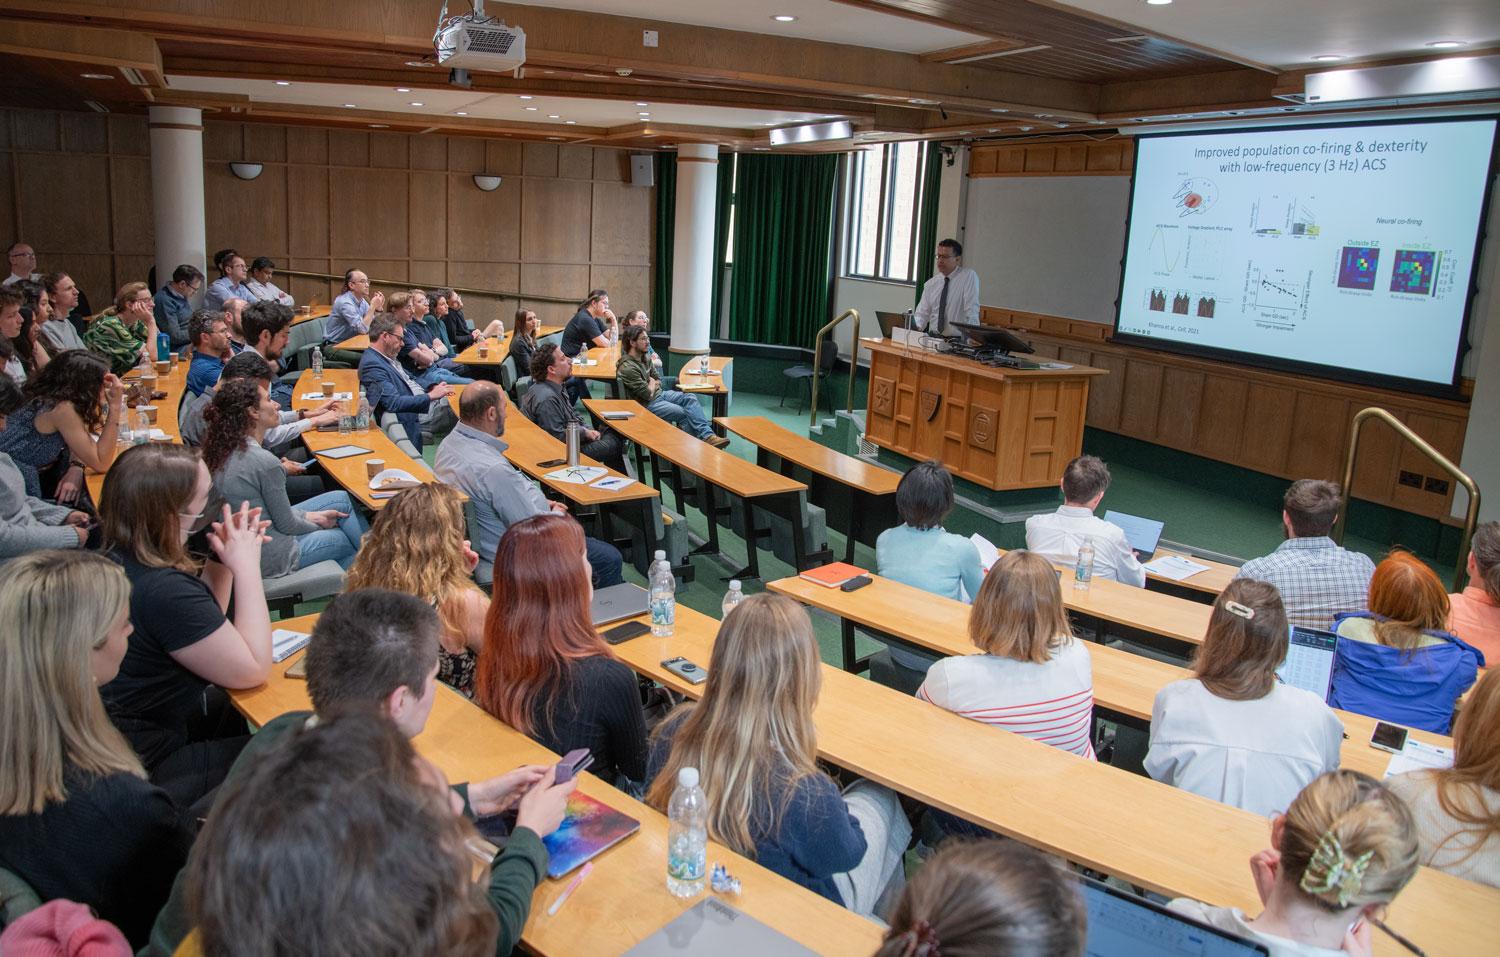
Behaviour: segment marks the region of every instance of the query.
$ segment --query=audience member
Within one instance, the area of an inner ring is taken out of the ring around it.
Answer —
[[[186,388],[191,395],[198,396],[211,389],[219,380],[225,365],[231,356],[228,325],[223,311],[200,309],[193,313],[188,325],[189,338],[193,351],[186,378]]]
[[[1450,595],[1450,614],[1448,630],[1480,650],[1490,664],[1500,664],[1500,522],[1481,523],[1475,530],[1467,563],[1468,584],[1461,593]]]
[[[273,301],[257,301],[247,306],[243,313],[241,323],[247,345],[245,351],[251,351],[265,359],[278,374],[283,368],[282,357],[289,340],[289,332],[294,314],[289,307]],[[292,383],[278,380],[272,383],[269,391],[281,410],[291,411]]]
[[[42,334],[50,341],[54,355],[66,349],[86,349],[79,327],[73,316],[79,305],[79,291],[75,282],[67,273],[57,272],[44,277],[43,284],[48,293],[52,311],[50,318],[42,325]]]
[[[475,325],[471,325],[465,317],[461,298],[455,290],[445,288],[434,291],[433,313],[443,324],[447,337],[456,353],[468,348],[478,337],[501,338],[505,335],[502,321],[498,319],[493,320],[481,330]]]
[[[131,586],[117,565],[96,554],[44,551],[11,561],[0,575],[0,739],[0,864],[26,881],[43,900],[63,898],[84,903],[118,926],[136,947],[144,943],[153,916],[166,900],[174,874],[186,859],[191,837],[172,799],[148,781],[139,759],[106,715],[97,688],[113,679],[125,654],[131,625],[128,615]]]
[[[950,841],[921,867],[904,891],[874,957],[1064,957],[1081,957],[1085,953],[1087,912],[1072,874],[1060,862],[1018,841],[994,839],[979,841]]]
[[[9,342],[15,362],[20,366],[20,378],[10,377],[19,384],[24,385],[25,381],[36,376],[50,361],[51,356],[40,334],[42,324],[50,315],[50,308],[45,290],[38,284],[28,280],[15,283],[7,290],[0,290],[0,294],[11,291],[20,291],[24,301],[19,313],[21,321],[17,333]]]
[[[400,492],[380,511],[344,582],[346,593],[379,586],[419,598],[437,611],[442,625],[438,655],[438,679],[468,697],[473,697],[477,655],[484,646],[484,623],[491,601],[475,587],[470,575],[479,558],[464,537],[464,505],[458,491],[440,483],[428,483]]]
[[[582,529],[571,517],[541,514],[512,524],[500,541],[494,563],[493,596],[485,624],[485,645],[479,656],[474,699],[491,714],[559,754],[588,747],[594,756],[592,771],[605,780],[629,785],[645,780],[646,732],[638,683],[630,668],[618,661],[591,622],[590,604],[593,591]]]
[[[119,421],[124,413],[124,386],[108,369],[103,358],[92,352],[71,350],[59,354],[24,390],[25,404],[10,414],[5,430],[0,433],[0,452],[8,455],[23,474],[27,496],[60,500],[69,498],[61,493],[62,475],[73,463],[103,472],[116,454]]]
[[[1418,845],[1411,811],[1381,783],[1355,771],[1341,770],[1320,775],[1295,798],[1284,814],[1275,814],[1271,827],[1272,847],[1251,857],[1250,866],[1264,910],[1253,920],[1237,908],[1214,906],[1183,897],[1170,902],[1171,908],[1210,925],[1266,945],[1273,957],[1329,957],[1372,953],[1373,921],[1382,920],[1389,904],[1418,871]]]
[[[116,296],[113,313],[107,312],[92,320],[83,337],[88,348],[103,355],[109,360],[112,373],[123,375],[144,359],[148,361],[154,359],[157,331],[153,309],[153,298],[146,284],[141,282],[130,282],[122,286]]]
[[[163,285],[154,298],[153,312],[159,331],[168,333],[173,349],[179,349],[190,343],[189,325],[194,309],[190,300],[201,287],[204,279],[202,272],[193,265],[184,264],[176,267],[173,272],[171,281]]]
[[[648,411],[717,448],[728,446],[729,440],[713,433],[711,425],[696,397],[679,391],[668,391],[663,389],[660,377],[648,356],[649,338],[647,330],[641,326],[626,327],[621,339],[622,352],[617,363],[617,379],[624,397],[642,404]]]
[[[577,423],[580,434],[580,451],[583,455],[597,460],[618,471],[625,472],[624,443],[618,433],[612,431],[604,432],[589,428],[583,424],[566,389],[566,384],[571,376],[572,360],[555,344],[547,343],[538,346],[533,356],[530,371],[533,381],[521,403],[522,412],[529,419],[557,439],[565,442],[568,423]]]
[[[491,320],[481,331],[478,324],[467,320],[464,313],[464,306],[462,298],[458,291],[453,289],[444,289],[443,293],[449,310],[450,322],[489,338],[499,338],[504,336],[504,329],[503,322],[499,319]]]
[[[370,321],[370,346],[359,359],[359,377],[375,416],[389,411],[396,416],[413,446],[420,452],[423,444],[424,425],[435,434],[447,430],[455,419],[446,398],[454,391],[449,383],[439,382],[425,390],[406,372],[397,359],[404,338],[401,323],[391,313],[379,313]]]
[[[279,457],[288,482],[288,492],[295,505],[324,491],[321,479],[304,473],[307,467],[303,461],[293,459],[307,456],[299,440],[303,432],[321,425],[336,423],[342,415],[341,403],[330,399],[313,408],[289,412],[279,411],[279,424],[268,429],[261,443],[266,449]],[[225,365],[219,384],[245,379],[254,380],[268,389],[275,378],[270,366],[259,356],[252,353],[234,357]],[[217,385],[193,400],[181,421],[181,438],[188,445],[202,447],[207,433],[205,414],[214,397]]]
[[[1034,515],[1026,520],[1026,547],[1052,562],[1071,566],[1077,563],[1078,552],[1085,541],[1094,547],[1093,576],[1144,588],[1146,575],[1121,528],[1093,515],[1112,480],[1105,462],[1094,456],[1083,454],[1066,465],[1060,484],[1066,502],[1053,513]]]
[[[273,283],[275,267],[274,261],[267,257],[262,256],[254,259],[249,268],[249,277],[244,284],[251,294],[253,301],[273,301],[289,308],[296,306],[294,298]]]
[[[984,653],[945,658],[932,666],[916,696],[960,715],[1023,735],[1092,760],[1093,690],[1090,652],[1070,631],[1056,572],[1045,558],[1029,551],[1014,550],[1001,557],[983,581],[969,618],[969,638]]]
[[[1341,491],[1337,483],[1303,478],[1293,483],[1285,493],[1282,521],[1287,539],[1272,554],[1246,562],[1236,576],[1268,582],[1278,587],[1290,624],[1327,631],[1338,614],[1365,608],[1367,591],[1375,563],[1364,554],[1347,550],[1335,544],[1329,535],[1338,514]]]
[[[35,281],[41,279],[41,274],[35,271],[37,257],[32,247],[26,243],[18,241],[9,246],[8,257],[10,272],[6,279],[0,283],[0,287],[8,287],[19,281],[28,279]]]
[[[501,538],[510,525],[526,518],[551,512],[567,514],[567,506],[559,502],[549,503],[534,482],[519,471],[503,456],[508,446],[502,438],[510,405],[503,391],[490,382],[476,382],[466,388],[459,405],[459,423],[439,445],[434,462],[434,472],[439,480],[462,491],[469,499],[475,517],[475,547],[480,557],[474,576],[482,585],[493,581],[494,557]],[[623,560],[619,550],[611,544],[586,536],[585,541],[594,588],[621,583]]]
[[[653,348],[648,337],[647,342],[647,356],[661,378],[662,388],[666,390],[674,389],[679,377],[665,374],[665,368],[662,358]],[[623,320],[623,328],[638,327],[645,329],[649,336],[650,326],[650,316],[643,310],[634,310],[626,314]]]
[[[397,291],[387,298],[386,311],[396,318],[403,328],[412,321],[415,313],[415,306],[410,291]]]
[[[330,559],[348,570],[368,525],[345,490],[330,491],[302,502],[300,508],[292,508],[287,489],[287,474],[280,459],[262,445],[268,430],[279,424],[280,410],[270,397],[263,382],[252,379],[238,379],[220,385],[204,415],[207,430],[203,444],[203,461],[213,476],[214,486],[220,498],[234,508],[246,503],[271,522],[259,558],[262,578],[279,577]]]
[[[234,511],[226,504],[206,536],[213,557],[200,563],[186,548],[187,539],[207,517],[212,485],[210,474],[193,449],[152,443],[124,451],[106,475],[100,507],[105,545],[131,581],[130,620],[134,628],[118,677],[100,689],[111,717],[137,752],[153,780],[185,806],[191,806],[216,787],[246,741],[248,728],[220,688],[253,688],[265,681],[271,666],[271,627],[259,570],[263,528],[259,512],[244,504]],[[232,602],[234,618],[224,617]]]
[[[39,550],[81,548],[88,540],[90,519],[87,513],[47,502],[26,493],[24,476],[7,454],[0,452],[0,564],[11,558]],[[21,390],[8,378],[0,377],[0,434],[5,431],[7,417],[21,407],[24,401]]]
[[[421,386],[429,387],[443,381],[453,385],[466,385],[474,380],[466,374],[467,369],[447,355],[451,350],[442,342],[439,332],[442,324],[428,321],[430,305],[424,290],[414,289],[407,293],[407,305],[410,309],[410,317],[403,328],[403,348],[399,358],[407,371]],[[392,296],[392,308],[399,308],[399,300]]]
[[[27,378],[25,368],[20,355],[21,350],[17,348],[17,341],[20,337],[24,319],[22,313],[23,297],[19,291],[13,288],[2,288],[0,292],[0,359],[3,359],[3,372],[17,385],[24,385]]]
[[[135,953],[120,930],[112,924],[96,917],[87,905],[63,899],[53,899],[28,912],[4,927],[0,935],[0,952],[15,957],[53,957],[58,954],[70,957],[131,957]]]
[[[561,341],[561,350],[570,358],[574,358],[590,347],[607,348],[611,343],[611,337],[608,333],[617,320],[610,309],[609,295],[604,289],[594,289],[565,326]]]
[[[522,307],[516,310],[512,334],[508,346],[508,354],[514,364],[517,376],[530,375],[531,359],[537,347],[537,332],[540,326],[540,321],[535,312]]]
[[[766,593],[747,597],[725,617],[714,643],[701,702],[682,706],[659,726],[652,741],[646,802],[664,813],[682,768],[695,768],[708,801],[708,836],[785,877],[862,915],[874,915],[885,892],[898,890],[904,878],[900,862],[912,833],[895,794],[864,780],[844,791],[817,767],[817,734],[813,716],[821,684],[821,664],[816,640],[806,610],[787,597]]]
[[[204,295],[203,304],[205,308],[223,308],[228,299],[239,299],[249,302],[254,302],[258,299],[245,284],[248,273],[245,259],[232,249],[221,251],[222,258],[215,257],[221,276],[209,285]]]
[[[324,330],[325,346],[334,345],[355,336],[370,333],[368,318],[385,310],[385,298],[382,292],[370,293],[370,281],[365,273],[357,269],[348,269],[344,276],[343,291],[334,299]],[[345,359],[352,364],[358,364],[359,358],[358,353],[348,350],[325,350],[325,359],[332,357]]]
[[[1380,563],[1370,580],[1368,611],[1340,613],[1334,620],[1338,637],[1329,703],[1336,708],[1442,734],[1448,734],[1457,700],[1476,680],[1477,668],[1487,663],[1479,651],[1445,630],[1450,610],[1448,594],[1434,572],[1409,552],[1395,551]]]
[[[1153,707],[1145,769],[1154,779],[1263,815],[1286,808],[1300,790],[1320,774],[1339,768],[1343,735],[1343,724],[1320,696],[1277,680],[1276,671],[1288,654],[1288,627],[1282,602],[1273,585],[1249,579],[1235,579],[1217,598],[1203,642],[1194,658],[1191,678],[1171,683],[1157,693]]]
[[[230,357],[237,355],[246,350],[248,345],[243,325],[243,313],[250,304],[247,300],[232,298],[225,301],[223,305],[223,310],[230,340]]]
[[[227,785],[192,852],[188,867],[188,924],[196,929],[179,951],[224,957],[243,957],[306,949],[305,941],[337,941],[326,949],[372,957],[405,957],[418,954],[509,955],[519,939],[548,860],[539,838],[559,827],[572,785],[552,786],[552,769],[517,804],[517,827],[490,871],[486,892],[476,889],[468,843],[478,835],[458,811],[442,772],[417,754],[395,723],[360,707],[320,715],[316,725],[296,728]]]
[[[881,533],[876,540],[877,574],[955,600],[972,601],[979,592],[984,576],[977,548],[968,538],[946,532],[941,524],[955,504],[952,477],[940,462],[928,461],[913,466],[901,477],[894,500],[902,524]],[[887,646],[895,668],[895,686],[906,692],[914,692],[937,657],[891,643]]]

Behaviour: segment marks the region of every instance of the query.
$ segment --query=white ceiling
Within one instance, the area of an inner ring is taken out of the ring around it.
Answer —
[[[519,4],[576,10],[757,33],[780,37],[791,37],[910,53],[921,53],[980,42],[990,37],[919,22],[913,19],[866,10],[826,0],[668,0],[519,0]],[[796,15],[797,21],[782,24],[771,19],[778,14]],[[545,37],[528,34],[528,42],[546,48]],[[669,48],[672,41],[670,30],[662,30],[661,45]],[[453,11],[461,11],[464,0],[456,0],[450,5]],[[523,16],[514,25],[527,29]]]
[[[1271,66],[1292,67],[1312,65],[1315,55],[1339,55],[1352,59],[1435,52],[1425,46],[1428,42],[1453,39],[1467,41],[1470,46],[1483,46],[1500,39],[1500,3],[1495,0],[1245,0],[1178,0],[1168,5],[1149,5],[1139,0],[1061,0],[1064,4]]]
[[[540,95],[524,101],[516,94],[476,93],[459,89],[445,90],[414,88],[408,93],[396,92],[394,87],[294,82],[288,86],[278,86],[275,81],[171,75],[166,78],[169,88],[194,92],[248,95],[253,102],[340,108],[352,102],[359,111],[395,112],[446,118],[464,110],[470,119],[487,119],[555,125],[565,129],[568,119],[583,127],[611,127],[646,122],[658,124],[749,129],[809,122],[829,118],[827,114],[661,103],[642,98],[647,106],[637,106],[635,101],[572,98]],[[641,110],[651,113],[649,119],[638,116]]]

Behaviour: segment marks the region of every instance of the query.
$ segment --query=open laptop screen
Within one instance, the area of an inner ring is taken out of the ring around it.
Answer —
[[[1080,878],[1088,915],[1086,953],[1087,957],[1236,957],[1269,954],[1265,946],[1208,926],[1162,906],[1088,878]]]
[[[1104,520],[1122,529],[1132,549],[1139,557],[1148,558],[1155,552],[1164,528],[1163,522],[1111,510],[1107,510],[1103,516]]]
[[[1335,633],[1293,626],[1290,629],[1287,657],[1277,671],[1277,677],[1285,683],[1312,692],[1326,701],[1331,687],[1331,680],[1338,639]]]

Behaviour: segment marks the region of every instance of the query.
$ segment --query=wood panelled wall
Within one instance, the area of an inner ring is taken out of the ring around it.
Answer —
[[[1128,175],[1133,171],[1134,143],[1132,139],[1118,138],[1103,141],[1050,139],[1045,143],[979,145],[973,148],[970,158],[968,175],[975,178],[1029,176],[1095,176]]]
[[[397,284],[452,285],[514,291],[547,322],[563,321],[577,307],[528,301],[527,295],[581,299],[593,287],[609,288],[616,310],[650,307],[654,190],[628,185],[628,154],[623,150],[474,138],[207,120],[204,135],[207,250],[232,246],[248,258],[269,255],[283,269],[339,274],[352,265]],[[125,280],[144,279],[153,261],[149,144],[144,117],[7,110],[0,123],[0,172],[12,186],[0,189],[0,220],[37,248],[41,270],[63,268],[74,274],[97,310]],[[517,301],[479,302],[468,296],[471,319],[508,318]],[[294,278],[288,285],[301,302],[315,294],[326,303],[338,285]],[[228,170],[231,160],[261,163],[264,170],[256,180],[240,181]],[[474,173],[500,175],[503,183],[493,192],[480,191],[471,180]]]
[[[1019,330],[1041,356],[1107,369],[1111,374],[1091,380],[1087,425],[1283,478],[1341,479],[1354,415],[1367,406],[1384,407],[1456,463],[1460,459],[1469,413],[1468,404],[1200,359],[1106,342],[1110,326],[988,306],[982,308],[982,322]],[[1435,519],[1448,517],[1454,489],[1449,478],[1403,441],[1386,425],[1376,420],[1363,426],[1353,488],[1357,497]]]

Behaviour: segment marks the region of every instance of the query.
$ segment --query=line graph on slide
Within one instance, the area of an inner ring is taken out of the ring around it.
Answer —
[[[1281,267],[1264,267],[1251,262],[1247,270],[1244,292],[1246,309],[1259,314],[1265,321],[1287,323],[1305,317],[1311,273],[1298,276]]]
[[[1170,275],[1175,272],[1182,259],[1183,251],[1183,239],[1176,228],[1157,226],[1148,246],[1148,256],[1150,264],[1155,272],[1162,275]]]

